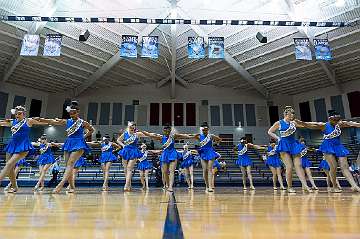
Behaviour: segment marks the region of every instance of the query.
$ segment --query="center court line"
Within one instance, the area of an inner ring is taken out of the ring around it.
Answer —
[[[168,203],[167,212],[163,232],[163,239],[183,239],[184,237],[178,210],[174,193],[171,193],[170,196]]]

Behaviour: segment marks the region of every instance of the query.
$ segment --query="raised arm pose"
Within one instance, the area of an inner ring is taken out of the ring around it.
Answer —
[[[40,154],[37,160],[37,164],[39,165],[40,174],[39,179],[36,185],[33,190],[36,191],[42,191],[44,188],[44,182],[45,176],[47,172],[53,163],[55,163],[55,159],[53,154],[51,150],[52,145],[48,142],[46,134],[43,134],[40,139],[36,142],[32,143],[33,146],[39,147]]]
[[[301,182],[303,191],[312,192],[312,190],[307,186],[305,178],[304,171],[301,164],[301,153],[304,148],[295,138],[296,129],[301,126],[295,121],[295,114],[294,109],[290,106],[286,106],[283,114],[284,118],[274,124],[268,131],[268,133],[270,136],[278,141],[278,146],[277,150],[280,154],[282,160],[285,165],[286,173],[286,177],[288,192],[295,193],[295,191],[292,187],[292,174],[293,164],[295,167],[295,171]],[[275,134],[276,131],[279,131],[280,137]]]
[[[241,168],[243,184],[243,189],[247,191],[246,182],[246,173],[247,175],[249,180],[250,186],[250,190],[255,190],[252,179],[251,170],[252,161],[248,154],[247,155],[248,148],[261,149],[265,150],[267,148],[249,143],[247,143],[247,141],[245,137],[241,138],[240,143],[234,148],[234,152],[237,153],[238,157],[235,163]]]
[[[173,187],[175,176],[175,170],[177,166],[177,162],[181,157],[180,153],[176,151],[174,144],[175,144],[175,140],[182,139],[190,139],[191,136],[183,134],[173,133],[171,126],[166,125],[163,129],[163,135],[142,131],[144,135],[158,141],[162,142],[162,152],[160,157],[162,172],[167,187],[167,191],[173,192]]]
[[[278,181],[280,185],[280,190],[286,190],[283,184],[283,181],[281,171],[281,166],[282,166],[277,149],[276,141],[275,139],[271,139],[269,144],[267,148],[266,157],[266,164],[270,169],[272,173],[273,177],[272,176],[273,184],[273,189],[277,191],[276,181]]]
[[[7,145],[4,150],[6,153],[6,163],[5,167],[1,170],[0,175],[0,183],[7,175],[10,180],[11,186],[8,190],[9,193],[14,193],[18,191],[18,185],[17,187],[16,177],[14,169],[17,162],[21,159],[25,158],[28,154],[34,150],[29,137],[31,127],[35,125],[46,125],[34,119],[26,117],[26,108],[22,106],[16,106],[15,109],[12,109],[11,112],[15,117],[15,119],[8,119],[0,121],[0,127],[11,127],[12,138]]]
[[[341,116],[337,112],[333,110],[328,111],[329,116],[328,118],[328,122],[325,123],[321,122],[304,122],[297,120],[297,124],[310,129],[317,129],[322,131],[323,135],[323,141],[319,149],[324,155],[326,160],[330,167],[330,177],[333,187],[332,192],[342,192],[338,187],[337,189],[336,177],[336,173],[337,165],[336,158],[338,158],[341,170],[343,174],[352,187],[350,188],[354,191],[360,192],[360,188],[359,187],[354,180],[353,176],[349,170],[349,166],[347,160],[347,156],[350,152],[342,145],[340,137],[342,132],[342,128],[356,127],[360,129],[360,123],[348,121],[341,120]]]
[[[70,107],[68,105],[66,109],[70,116],[70,119],[49,119],[39,118],[38,120],[45,123],[53,125],[66,126],[67,138],[62,148],[64,152],[64,158],[66,162],[66,169],[62,179],[53,191],[53,193],[59,193],[63,187],[66,182],[69,181],[70,188],[69,193],[73,193],[75,190],[75,183],[73,179],[73,173],[74,165],[84,153],[89,151],[89,147],[86,143],[85,139],[92,135],[94,128],[90,124],[79,117],[80,109],[77,101],[72,101]]]
[[[103,176],[104,182],[103,181],[102,191],[108,191],[109,188],[108,183],[109,174],[110,168],[113,162],[114,162],[118,159],[117,158],[113,153],[114,150],[118,150],[120,147],[119,145],[115,143],[110,141],[110,137],[109,135],[105,135],[102,139],[102,141],[100,142],[94,142],[88,143],[90,147],[96,146],[100,146],[101,148],[101,155],[99,159],[100,164],[101,162],[101,167],[103,172]]]
[[[221,138],[217,136],[210,133],[209,131],[209,127],[206,121],[201,125],[200,129],[200,133],[193,136],[196,140],[198,140],[200,145],[200,149],[198,151],[201,161],[203,172],[203,176],[205,183],[207,192],[214,192],[213,177],[213,167],[214,161],[218,158],[220,158],[220,154],[215,151],[213,146],[213,142],[217,143],[221,142]]]
[[[141,158],[142,154],[138,147],[138,141],[140,137],[144,137],[144,133],[137,131],[135,122],[128,122],[128,126],[126,130],[119,136],[117,140],[118,144],[124,147],[119,151],[119,155],[122,159],[122,162],[126,178],[126,182],[124,187],[124,191],[131,191],[131,187],[132,173],[137,160]]]

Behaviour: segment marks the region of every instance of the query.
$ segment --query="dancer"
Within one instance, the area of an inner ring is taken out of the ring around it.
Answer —
[[[202,124],[200,128],[200,133],[193,136],[196,140],[198,140],[200,144],[200,149],[199,147],[198,153],[200,157],[203,171],[203,176],[205,183],[207,192],[214,192],[213,177],[213,168],[214,160],[220,157],[220,153],[219,155],[214,149],[213,146],[213,142],[216,143],[220,143],[222,139],[219,137],[210,133],[209,128],[207,122],[202,123]]]
[[[212,174],[213,174],[212,181],[212,185],[216,186],[215,185],[215,179],[219,172],[221,171],[226,172],[226,162],[224,161],[219,162],[219,159],[221,158],[219,158],[215,160],[213,165]]]
[[[277,190],[277,185],[276,181],[278,180],[278,181],[280,185],[280,190],[286,190],[286,189],[283,184],[283,181],[281,171],[281,161],[278,154],[277,150],[277,146],[275,140],[272,139],[270,142],[269,146],[267,147],[267,151],[266,164],[270,169],[272,173],[273,187],[274,190]]]
[[[45,176],[47,172],[53,163],[55,163],[55,159],[51,150],[52,145],[50,144],[52,143],[48,143],[46,134],[43,134],[39,140],[39,142],[33,143],[32,144],[33,146],[40,147],[39,152],[40,150],[40,156],[39,156],[37,161],[39,166],[40,174],[39,179],[33,190],[36,191],[43,191],[44,187]]]
[[[234,152],[238,154],[238,158],[235,163],[237,165],[240,167],[242,173],[243,189],[247,191],[246,180],[246,176],[247,174],[249,180],[250,186],[250,190],[255,190],[253,183],[251,171],[252,159],[248,156],[247,151],[248,153],[248,148],[253,148],[258,150],[260,149],[264,149],[265,151],[265,147],[260,146],[249,143],[247,143],[246,137],[242,137],[239,144],[235,147],[234,148]]]
[[[142,132],[138,132],[136,126],[135,122],[128,122],[128,126],[126,130],[119,136],[117,140],[118,144],[122,146],[122,148],[119,152],[119,155],[122,159],[122,163],[124,170],[126,180],[124,188],[124,191],[127,192],[131,191],[131,187],[132,175],[134,167],[136,163],[142,156],[142,154],[137,145],[140,137],[145,137]]]
[[[183,134],[173,133],[171,126],[167,125],[163,129],[163,135],[141,131],[144,135],[153,139],[153,140],[157,140],[161,142],[163,147],[162,152],[160,158],[163,177],[166,185],[168,186],[167,191],[169,192],[173,192],[173,186],[175,178],[175,171],[177,166],[177,162],[181,157],[180,153],[176,151],[174,144],[175,144],[175,140],[185,139],[189,139],[193,136]]]
[[[329,171],[330,171],[330,167],[326,160],[325,159],[324,155],[323,158],[319,165],[319,170],[324,172],[326,175],[327,191],[330,192],[331,192],[332,188],[331,187],[331,181]],[[336,180],[336,184],[337,188],[341,190],[342,188],[337,178]]]
[[[305,173],[309,180],[312,186],[312,190],[318,191],[318,187],[315,184],[314,179],[313,179],[310,167],[312,166],[312,164],[307,156],[307,154],[309,151],[313,151],[314,152],[316,150],[308,148],[305,143],[305,139],[302,137],[301,136],[299,140],[303,147],[304,147],[300,154],[301,154],[302,169],[303,168],[305,172]]]
[[[12,109],[11,112],[15,117],[15,119],[8,119],[0,121],[0,127],[11,127],[12,138],[7,145],[4,150],[6,153],[6,164],[0,173],[0,182],[7,176],[9,177],[11,184],[11,188],[9,188],[8,193],[14,193],[18,191],[18,188],[16,180],[16,175],[14,169],[17,162],[21,159],[25,158],[30,153],[34,150],[29,138],[30,128],[35,125],[45,125],[34,118],[26,118],[26,108],[22,106],[16,106],[15,109]]]
[[[103,177],[104,181],[103,182],[102,191],[108,191],[109,188],[108,183],[109,174],[110,168],[113,162],[117,161],[117,157],[115,156],[113,152],[119,150],[121,147],[117,144],[113,142],[110,141],[110,136],[106,134],[102,139],[102,142],[96,142],[98,141],[87,143],[91,147],[95,147],[100,146],[101,148],[101,154],[99,160],[101,164],[101,168],[103,173]],[[78,162],[80,161],[79,159]]]
[[[39,121],[49,124],[54,125],[66,126],[67,138],[62,148],[64,152],[64,157],[66,164],[66,169],[62,179],[53,191],[53,193],[60,193],[61,190],[66,182],[69,181],[70,188],[69,193],[73,193],[75,190],[75,184],[73,180],[73,173],[74,165],[78,160],[84,152],[88,152],[89,148],[86,143],[85,139],[92,135],[94,128],[90,124],[79,117],[80,110],[79,105],[77,101],[72,101],[70,106],[67,106],[66,109],[70,116],[70,119],[49,119],[39,118]],[[86,132],[84,135],[84,130]]]
[[[141,146],[141,150],[142,156],[139,160],[137,167],[138,170],[140,174],[140,178],[142,185],[142,189],[145,190],[149,190],[149,172],[153,167],[152,163],[148,160],[148,154],[154,151],[148,151],[147,148],[146,144],[142,144]]]
[[[286,173],[287,189],[289,193],[296,193],[292,186],[292,173],[293,165],[295,166],[295,170],[298,177],[301,182],[303,191],[312,192],[312,191],[307,185],[303,168],[301,162],[301,151],[305,148],[295,139],[295,135],[297,127],[302,127],[295,121],[295,114],[294,109],[290,106],[286,106],[283,113],[284,118],[274,124],[268,131],[268,133],[270,136],[278,141],[278,145],[277,150],[280,154],[282,160],[285,165]],[[280,132],[280,138],[275,134],[276,130]]]
[[[194,159],[193,154],[196,154],[197,152],[193,150],[189,150],[189,145],[184,143],[182,155],[182,161],[179,168],[184,169],[185,178],[188,185],[188,189],[192,190],[193,188],[194,190],[194,176],[193,169]]]
[[[341,115],[334,110],[328,110],[329,117],[328,118],[328,122],[325,123],[321,122],[304,122],[297,120],[296,122],[302,126],[311,129],[317,129],[322,131],[323,135],[323,141],[319,149],[324,155],[326,160],[330,166],[330,177],[333,187],[332,192],[341,192],[336,183],[336,175],[337,163],[336,158],[338,158],[341,170],[343,174],[351,186],[352,191],[360,192],[360,187],[356,183],[350,171],[349,170],[349,166],[347,160],[347,156],[350,152],[342,145],[340,137],[342,132],[341,128],[346,128],[355,127],[360,128],[360,123],[348,121],[341,120]]]

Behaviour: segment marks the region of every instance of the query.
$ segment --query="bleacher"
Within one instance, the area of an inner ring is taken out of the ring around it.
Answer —
[[[242,182],[242,177],[240,169],[235,163],[237,156],[233,151],[233,142],[214,147],[221,154],[227,165],[227,169],[226,172],[220,172],[216,178],[216,185],[238,185]],[[252,174],[255,185],[272,185],[272,174],[270,170],[265,164],[261,156],[264,152],[249,149],[248,153],[253,161]],[[82,167],[77,176],[77,185],[84,185],[88,186],[93,185],[102,185],[103,175],[100,165],[95,161],[91,161],[87,160],[87,167]],[[39,171],[36,163],[36,159],[26,159],[32,166],[23,168],[20,172],[18,177],[18,181],[21,186],[34,186],[38,178]],[[314,152],[309,152],[308,156],[313,164],[312,169],[312,173],[315,181],[321,185],[324,185],[325,181],[325,173],[318,171],[318,166],[323,156]],[[115,185],[124,184],[125,180],[124,170],[123,169],[120,161],[113,163],[110,170],[110,176],[109,180],[110,184]],[[344,145],[350,150],[349,162],[356,160],[360,148],[359,144],[349,142]],[[203,185],[201,164],[199,162],[194,169],[194,177],[195,185]],[[5,155],[2,150],[4,146],[0,144],[0,167],[3,168],[5,164]],[[133,176],[133,183],[138,186],[140,183],[139,173],[135,169]],[[61,177],[65,169],[65,162],[61,161],[60,160],[61,170],[59,177]],[[155,179],[153,171],[150,175],[150,184],[155,185]],[[92,154],[95,155],[100,155],[100,148],[94,148]],[[342,175],[340,169],[338,168],[339,181],[344,181],[345,179]],[[54,151],[55,157],[60,157],[63,153],[59,150]],[[294,183],[297,183],[298,180],[294,171]],[[51,178],[50,171],[45,179],[48,180]],[[313,144],[308,146],[317,148],[318,145]],[[182,144],[177,144],[177,148],[181,148]],[[154,162],[158,158],[151,158]]]

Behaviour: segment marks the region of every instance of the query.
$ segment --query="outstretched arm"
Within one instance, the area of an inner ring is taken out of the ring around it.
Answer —
[[[39,147],[40,145],[40,143],[38,142],[32,142],[32,144],[31,142],[32,146]]]
[[[321,122],[304,122],[297,119],[295,120],[294,121],[296,125],[296,127],[303,128],[314,129],[323,130],[325,126],[325,123]]]
[[[30,120],[32,121],[36,124],[49,125],[57,125],[59,126],[66,125],[66,119],[57,119],[59,118],[53,119],[49,119],[37,117],[35,117]]]
[[[146,131],[141,131],[142,134],[147,137],[151,138],[155,140],[161,141],[162,136],[159,134],[154,133],[150,133]]]
[[[360,123],[351,121],[340,121],[339,123],[340,127],[347,128],[353,127],[358,128],[360,128]]]
[[[0,126],[5,127],[11,127],[11,119],[7,119],[3,120],[0,120]]]
[[[193,134],[174,134],[174,138],[177,139],[195,139],[195,135]]]
[[[63,143],[56,143],[52,142],[51,145],[51,147],[58,147],[59,148],[63,146],[65,144]]]
[[[215,142],[215,143],[219,143],[223,140],[218,136],[216,135],[212,135],[213,139]]]
[[[119,144],[112,142],[112,146],[113,146],[115,151],[116,151],[122,148]]]
[[[257,150],[266,150],[266,147],[264,146],[257,145],[249,143],[247,145]]]
[[[101,146],[101,143],[97,141],[90,141],[92,142],[87,142],[87,144],[91,147],[97,147]]]
[[[274,133],[279,129],[280,125],[279,127],[279,121],[277,122],[275,122],[273,126],[270,127],[268,131],[268,135],[272,138],[277,140],[278,142],[280,139],[281,138]]]
[[[95,130],[93,126],[86,121],[84,121],[83,124],[84,128],[88,130],[87,131],[85,135],[84,134],[85,139],[92,135]]]
[[[117,139],[117,143],[122,147],[124,147],[125,146],[123,142],[124,137],[124,133],[123,133],[120,135],[119,136]]]

